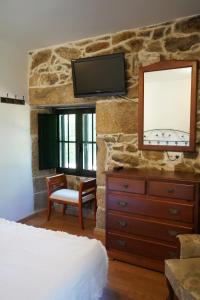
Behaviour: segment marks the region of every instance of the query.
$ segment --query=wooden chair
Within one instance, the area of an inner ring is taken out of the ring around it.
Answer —
[[[67,204],[73,205],[79,207],[79,221],[82,229],[84,229],[83,218],[82,207],[83,209],[83,204],[90,201],[94,201],[94,218],[96,223],[96,211],[97,207],[96,194],[96,179],[90,179],[86,181],[81,181],[80,186],[78,191],[67,188],[67,180],[65,174],[59,174],[54,176],[46,177],[48,200],[48,211],[47,220],[50,220],[51,213],[52,209],[52,205],[55,201],[55,203],[63,204],[63,213],[64,215]]]

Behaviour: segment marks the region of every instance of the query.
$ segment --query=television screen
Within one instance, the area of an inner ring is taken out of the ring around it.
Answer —
[[[102,96],[113,95],[123,95],[126,93],[125,78],[125,62],[123,53],[117,53],[115,54],[91,57],[80,59],[72,60],[72,70],[74,93],[74,97],[84,97],[97,96],[104,95]]]

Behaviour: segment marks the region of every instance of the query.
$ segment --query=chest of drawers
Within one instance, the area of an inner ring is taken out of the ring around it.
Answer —
[[[117,259],[156,270],[163,271],[164,265],[164,259],[177,257],[179,254],[179,249],[176,236],[179,234],[199,232],[199,187],[200,177],[190,174],[153,171],[127,170],[119,170],[121,171],[109,172],[106,175],[106,246],[110,256]]]

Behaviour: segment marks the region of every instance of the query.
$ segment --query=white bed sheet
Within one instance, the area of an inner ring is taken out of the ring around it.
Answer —
[[[104,247],[101,242],[94,239],[89,239],[86,237],[79,237],[62,232],[57,232],[25,225],[0,219],[0,299],[5,300],[95,300],[100,298],[107,279],[108,258]]]

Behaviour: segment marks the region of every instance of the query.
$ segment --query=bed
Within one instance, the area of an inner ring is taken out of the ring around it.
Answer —
[[[101,242],[94,239],[89,239],[86,237],[80,237],[62,232],[48,230],[0,219],[0,299],[5,300],[95,300],[101,297],[107,279],[108,258],[104,247]]]

